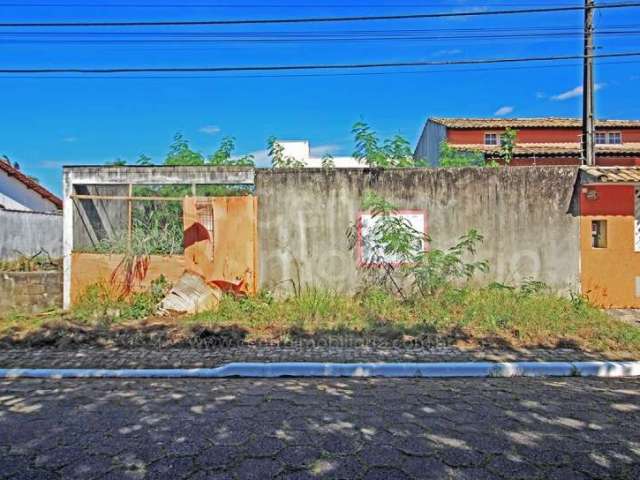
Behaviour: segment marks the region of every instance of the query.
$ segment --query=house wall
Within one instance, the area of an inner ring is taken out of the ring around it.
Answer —
[[[56,211],[57,209],[55,205],[24,185],[23,183],[10,176],[5,171],[0,171],[0,203],[5,209],[14,210],[28,210],[44,212]]]
[[[520,156],[512,159],[510,166],[572,166],[570,165],[577,166],[581,165],[581,160],[578,156],[572,157],[564,157],[560,156],[546,157],[541,156],[521,157]]]
[[[63,219],[61,213],[45,213],[25,211],[0,210],[0,260],[9,260],[17,258],[23,255],[29,256],[34,255],[41,251],[47,252],[52,258],[62,258],[62,225]]]
[[[581,279],[582,293],[588,297],[594,304],[608,308],[640,308],[640,298],[636,293],[636,279],[640,277],[640,252],[634,252],[634,217],[630,215],[593,215],[581,217]],[[607,248],[593,248],[591,242],[591,224],[592,220],[607,220]]]
[[[582,183],[580,190],[581,239],[581,280],[582,292],[595,304],[603,307],[624,308],[640,308],[640,251],[636,251],[635,242],[636,187],[632,185],[618,184],[596,184]],[[606,220],[606,247],[600,248],[592,246],[592,224],[594,220]]]
[[[447,131],[446,127],[440,124],[429,121],[424,128],[418,143],[413,157],[417,160],[425,159],[429,166],[436,166],[439,164],[440,156],[440,146],[443,141],[447,139]]]
[[[517,130],[517,142],[522,143],[547,143],[580,142],[582,133],[581,129],[573,128],[523,128]],[[485,132],[496,132],[504,131],[504,129],[495,129],[486,128],[482,129],[448,129],[447,134],[447,142],[454,144],[484,144],[484,136]],[[618,129],[612,128],[602,129],[601,127],[598,131],[621,131],[623,142],[640,142],[640,129]]]
[[[428,233],[432,236],[434,248],[449,247],[463,234],[473,227],[486,237],[476,258],[489,260],[491,271],[478,280],[485,284],[495,280],[512,284],[531,278],[543,281],[556,288],[566,290],[579,288],[579,219],[573,213],[572,199],[578,168],[571,167],[531,168],[515,169],[484,169],[474,168],[452,169],[294,171],[280,170],[256,170],[256,193],[258,197],[259,283],[261,288],[288,292],[292,284],[354,292],[359,285],[360,275],[355,251],[350,251],[345,232],[356,220],[365,190],[371,190],[391,201],[400,209],[427,211]]]

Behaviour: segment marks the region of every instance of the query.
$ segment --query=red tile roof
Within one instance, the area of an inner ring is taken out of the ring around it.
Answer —
[[[443,125],[449,128],[467,129],[482,128],[580,128],[582,124],[582,120],[575,118],[545,117],[543,118],[430,118],[429,121]],[[596,120],[596,127],[615,128],[640,128],[640,120]]]
[[[593,181],[600,182],[623,183],[640,183],[640,167],[606,167],[584,166],[580,169],[593,178]]]
[[[62,209],[63,204],[62,200],[35,181],[14,167],[7,161],[0,159],[0,170],[3,171],[23,184],[28,188],[39,194],[40,196],[54,204],[58,209]]]

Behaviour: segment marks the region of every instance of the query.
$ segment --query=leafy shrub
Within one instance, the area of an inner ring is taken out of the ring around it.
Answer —
[[[399,215],[396,207],[385,199],[372,192],[366,192],[362,206],[364,210],[370,211],[372,216],[376,220],[364,241],[371,245],[371,256],[366,259],[365,268],[369,275],[368,282],[374,285],[379,285],[391,288],[405,299],[415,293],[419,293],[424,296],[433,295],[454,282],[469,281],[477,272],[487,272],[489,267],[487,261],[466,261],[466,257],[476,255],[477,245],[483,241],[483,237],[475,230],[471,230],[461,237],[455,245],[445,250],[432,248],[425,250],[425,245],[431,242],[431,238],[413,227],[407,219]],[[351,248],[355,248],[357,225],[348,232],[351,243]]]

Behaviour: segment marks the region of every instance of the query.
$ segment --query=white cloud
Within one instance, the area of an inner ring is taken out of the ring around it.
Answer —
[[[74,143],[78,141],[78,138],[74,136],[63,137],[62,141],[66,143]]]
[[[579,86],[567,91],[550,97],[555,101],[562,101],[578,97],[583,94],[583,86]],[[603,88],[606,84],[600,83],[594,85],[595,92]]]
[[[514,111],[514,107],[510,106],[502,106],[493,114],[496,116],[502,116],[510,114]]]
[[[221,130],[218,126],[212,125],[205,125],[199,129],[199,132],[209,135],[214,135],[220,132]]]
[[[538,91],[540,92],[536,92],[536,98],[539,99],[543,99],[547,98],[547,94],[544,92]]]

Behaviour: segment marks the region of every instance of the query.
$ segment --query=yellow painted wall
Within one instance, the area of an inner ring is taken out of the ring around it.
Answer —
[[[635,290],[635,278],[640,275],[640,252],[634,252],[634,216],[582,216],[580,227],[581,259],[581,278],[582,292],[595,304],[603,307],[616,308],[640,308],[640,298],[636,297]],[[593,248],[591,244],[591,220],[607,220],[607,248]]]

